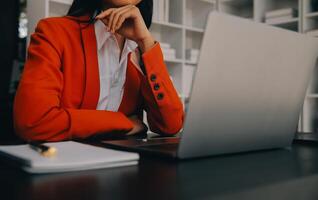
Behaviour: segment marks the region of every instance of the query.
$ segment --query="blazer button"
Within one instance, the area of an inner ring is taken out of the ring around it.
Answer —
[[[156,81],[157,77],[155,74],[153,74],[150,76],[150,80],[153,82]]]
[[[157,82],[154,86],[154,90],[157,91],[160,89],[160,86]]]
[[[157,96],[158,101],[159,100],[162,100],[164,98],[164,94],[163,93],[159,93]]]

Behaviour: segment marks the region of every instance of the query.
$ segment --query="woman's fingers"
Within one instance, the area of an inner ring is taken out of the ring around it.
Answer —
[[[112,8],[108,9],[104,11],[95,17],[97,19],[102,19],[106,17],[112,13],[115,9],[116,8]]]
[[[115,30],[116,32],[119,28],[120,30],[120,28],[126,19],[123,15],[121,15],[118,20],[115,27]]]
[[[118,18],[118,16],[122,13],[126,12],[131,6],[132,5],[128,5],[117,9],[113,12],[110,14],[109,21],[109,26],[111,31],[114,32],[116,31],[113,29],[117,28],[115,26],[117,22]]]
[[[115,10],[113,9],[109,9],[103,12],[97,16],[96,17],[95,19],[99,19],[106,25],[108,30],[110,31],[109,26],[109,15]]]
[[[119,19],[122,14],[127,12],[131,9],[132,5],[127,6],[123,7],[123,9],[121,9],[113,13],[112,12],[113,17],[111,23],[111,29],[114,33],[117,29],[115,28],[117,28],[117,24]]]
[[[121,28],[122,24],[126,21],[125,20],[131,16],[131,12],[130,11],[126,11],[128,12],[123,13],[120,15],[118,20],[115,26],[115,31]]]
[[[129,18],[135,15],[136,13],[135,14],[136,7],[132,5],[128,10],[125,10],[125,12],[121,12],[119,16],[118,15],[118,19],[115,26],[115,31],[119,29],[127,18]]]
[[[95,17],[98,19],[104,20],[103,21],[109,29],[109,31],[113,32],[113,33],[120,28],[123,23],[127,18],[131,16],[135,6],[133,5],[128,5],[118,8],[111,8],[104,11]]]

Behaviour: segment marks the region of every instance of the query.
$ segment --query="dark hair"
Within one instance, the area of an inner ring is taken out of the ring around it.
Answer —
[[[102,4],[103,0],[74,0],[67,14],[68,16],[72,16],[77,17],[85,15],[89,15],[90,19],[87,23],[93,23],[96,16],[96,15],[102,11]],[[141,0],[141,2],[140,3],[136,5],[139,9],[141,13],[146,25],[149,30],[150,27],[152,22],[153,8],[153,0]]]

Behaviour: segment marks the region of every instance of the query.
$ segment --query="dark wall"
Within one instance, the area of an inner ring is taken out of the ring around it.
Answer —
[[[0,140],[9,140],[14,139],[14,136],[12,126],[12,101],[13,97],[9,95],[9,86],[11,78],[13,60],[16,56],[17,51],[18,29],[19,0],[1,0],[0,13],[0,25],[1,29],[0,34]]]

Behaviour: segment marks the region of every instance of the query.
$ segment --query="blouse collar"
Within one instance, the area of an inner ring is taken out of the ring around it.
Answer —
[[[114,36],[114,34],[110,32],[106,26],[101,20],[97,20],[94,25],[95,29],[96,38],[97,46],[98,51],[102,48],[104,44],[107,40],[109,38],[113,36]],[[138,45],[134,41],[127,39],[126,39],[128,51],[132,51],[136,49]]]

